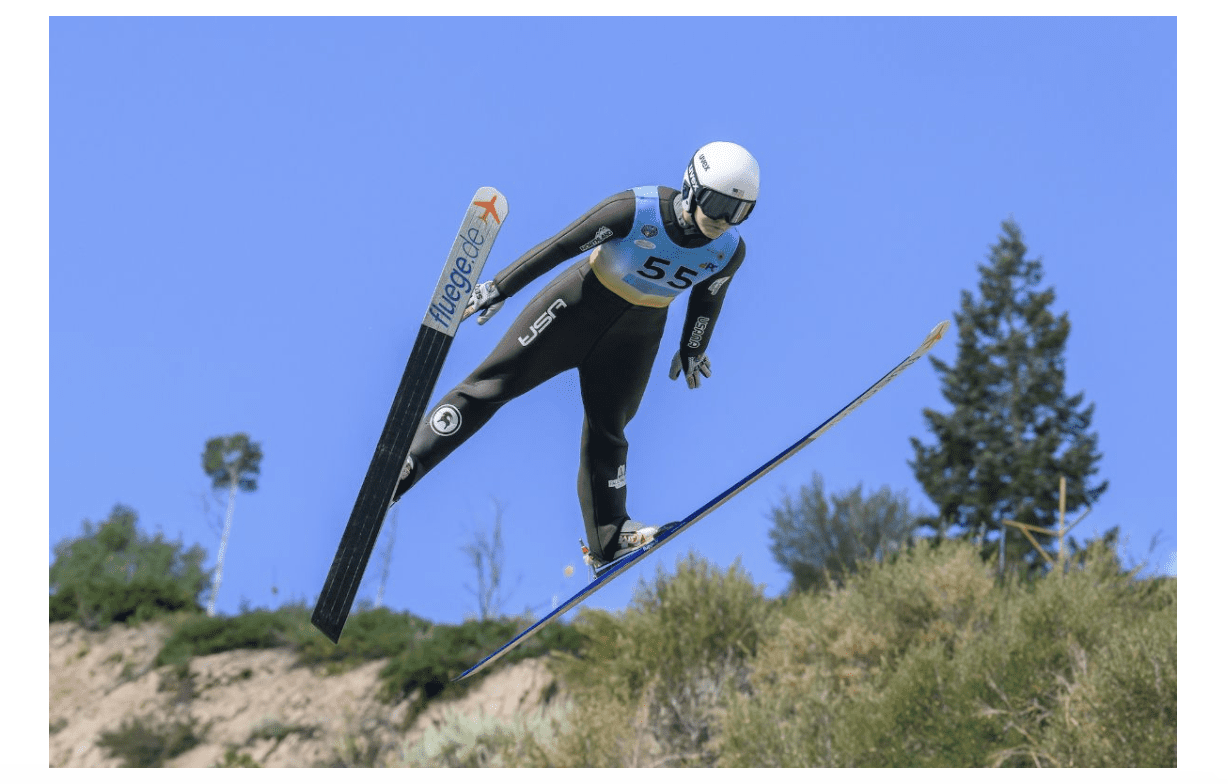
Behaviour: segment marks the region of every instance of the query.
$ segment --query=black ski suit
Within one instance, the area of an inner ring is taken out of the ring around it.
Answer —
[[[581,440],[578,491],[589,547],[603,559],[611,557],[621,524],[629,518],[626,509],[626,461],[628,444],[623,431],[638,409],[666,325],[668,298],[641,295],[604,272],[589,250],[627,237],[636,223],[636,196],[630,189],[606,199],[551,238],[535,247],[494,276],[501,300],[511,297],[545,272],[578,255],[585,254],[532,298],[488,357],[466,379],[442,398],[418,428],[409,451],[415,463],[413,473],[398,484],[394,501],[488,421],[501,406],[567,369],[577,368],[585,417]],[[745,258],[745,242],[739,238],[735,250],[714,279],[691,286],[684,267],[674,288],[690,288],[686,320],[680,345],[683,360],[704,355],[731,278]],[[673,244],[686,249],[702,247],[712,242],[692,226],[686,231],[674,213],[676,189],[658,186],[660,224]],[[641,248],[653,245],[640,237]]]

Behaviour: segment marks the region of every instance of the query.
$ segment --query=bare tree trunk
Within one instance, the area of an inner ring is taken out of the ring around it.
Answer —
[[[224,558],[231,527],[235,502],[238,486],[238,475],[233,475],[231,483],[227,511],[218,553],[218,559],[214,574],[211,593],[207,608],[207,617],[215,617],[215,606],[222,578]]]
[[[502,506],[496,500],[494,522],[490,534],[483,530],[475,533],[473,542],[462,548],[470,557],[476,572],[477,582],[476,590],[472,589],[478,600],[478,619],[484,621],[497,616],[501,603],[500,590],[502,581],[503,545],[501,533],[502,515]]]
[[[382,555],[382,563],[381,576],[374,603],[374,609],[381,608],[386,585],[389,577],[393,550],[395,542],[397,510],[394,508],[386,525],[388,529],[388,534],[384,551]]]

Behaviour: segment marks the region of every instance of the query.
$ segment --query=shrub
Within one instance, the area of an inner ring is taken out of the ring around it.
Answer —
[[[284,613],[260,610],[232,617],[218,616],[211,617],[203,616],[188,619],[176,627],[155,659],[154,666],[185,663],[191,657],[208,655],[225,651],[243,649],[264,649],[290,646],[295,640],[293,618]]]
[[[877,753],[890,738],[883,738],[882,728],[898,717],[904,723],[921,721],[935,712],[934,722],[950,719],[942,700],[934,701],[934,687],[945,675],[935,667],[986,623],[986,599],[993,590],[993,577],[970,546],[951,545],[936,550],[922,545],[885,562],[865,562],[849,579],[845,587],[793,596],[781,604],[772,628],[765,634],[753,663],[749,692],[731,694],[720,762],[729,765],[804,767],[870,765],[866,744]],[[891,694],[886,683],[896,670],[904,672],[895,689],[897,707],[886,717],[879,703]],[[891,764],[878,755],[880,765]]]
[[[1176,645],[1175,580],[1140,580],[1123,569],[1107,544],[1093,545],[1067,573],[1052,573],[1038,579],[1010,578],[998,589],[972,543],[948,542],[936,547],[919,546],[888,563],[861,570],[844,589],[790,599],[781,605],[777,622],[763,634],[753,665],[750,693],[730,693],[720,761],[726,765],[772,766],[1167,766],[1176,764]]]
[[[969,663],[975,696],[993,712],[992,719],[1001,730],[1005,740],[989,761],[996,765],[1095,766],[1176,766],[1176,581],[1167,579],[1137,580],[1137,570],[1124,571],[1110,546],[1099,542],[1090,548],[1084,560],[1064,574],[1054,573],[1012,596],[999,624],[997,639],[986,638]]]
[[[239,649],[286,648],[296,650],[299,665],[323,665],[331,675],[372,660],[388,659],[380,674],[382,685],[379,697],[388,704],[415,695],[415,700],[405,719],[408,724],[429,701],[445,695],[458,695],[503,666],[552,651],[575,652],[580,648],[581,636],[570,624],[555,623],[545,628],[503,658],[495,667],[456,685],[451,679],[498,647],[527,624],[527,618],[467,621],[459,626],[436,625],[408,613],[396,613],[384,608],[354,613],[338,645],[327,640],[310,623],[310,611],[303,605],[290,605],[276,611],[258,610],[231,617],[192,616],[178,623],[156,658],[154,666],[175,665],[181,681],[187,678],[187,661],[192,657]]]
[[[1094,654],[1072,649],[1069,679],[1058,676],[1057,721],[1051,722],[1040,745],[1050,757],[1067,766],[1128,767],[1176,766],[1177,754],[1177,625],[1175,612],[1157,612],[1147,618],[1122,624]],[[1161,590],[1172,588],[1175,606],[1175,581],[1167,581]]]
[[[673,575],[659,567],[652,582],[640,581],[629,609],[621,615],[585,610],[576,624],[585,640],[581,658],[559,660],[558,668],[576,705],[572,729],[560,732],[556,747],[547,753],[548,764],[566,766],[713,765],[723,716],[721,704],[723,692],[747,688],[750,661],[755,654],[768,606],[759,587],[737,563],[724,572],[692,553],[678,560]]]
[[[248,752],[239,752],[237,748],[232,747],[227,749],[222,760],[215,764],[213,767],[220,768],[257,768],[261,767]]]
[[[442,724],[428,728],[419,742],[402,748],[403,764],[413,767],[481,768],[486,767],[539,767],[546,758],[544,750],[553,746],[556,733],[570,729],[565,709],[503,719],[489,716],[469,717],[453,711],[446,712]]]
[[[432,699],[445,695],[455,696],[465,692],[492,672],[521,660],[541,656],[550,651],[575,651],[580,647],[580,634],[570,625],[558,623],[547,626],[506,655],[495,666],[457,684],[451,680],[500,646],[529,623],[529,619],[508,619],[470,620],[458,626],[436,625],[390,660],[380,673],[383,684],[381,699],[390,703],[416,694],[415,701],[406,717],[407,724]]]
[[[75,620],[90,628],[102,628],[117,622],[135,624],[171,613],[183,611],[200,612],[199,597],[207,586],[208,578],[201,568],[205,555],[198,544],[184,551],[182,544],[164,541],[160,533],[151,538],[138,530],[135,510],[117,504],[106,521],[96,528],[88,521],[84,522],[82,536],[63,540],[54,546],[55,559],[49,570],[49,617],[51,621]]]
[[[422,638],[431,627],[430,622],[408,613],[397,613],[385,608],[372,609],[352,614],[338,643],[334,644],[310,625],[309,612],[304,608],[302,612],[302,633],[298,643],[298,658],[301,663],[309,665],[326,664],[330,672],[337,672],[368,661],[394,657]]]
[[[162,767],[164,762],[186,752],[200,744],[204,734],[198,731],[195,719],[181,720],[160,727],[155,725],[152,717],[126,719],[119,730],[101,733],[97,744],[107,750],[110,756],[119,758],[125,767]]]

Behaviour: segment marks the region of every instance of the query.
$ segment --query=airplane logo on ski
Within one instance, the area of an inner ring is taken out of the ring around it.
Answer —
[[[485,223],[488,216],[494,217],[497,224],[501,223],[495,207],[495,203],[498,197],[498,193],[492,196],[489,202],[485,202],[478,200],[473,201],[473,205],[483,208],[484,212],[480,219]]]
[[[929,335],[926,340],[918,350],[918,356],[926,353],[945,335],[946,331],[949,326],[949,322],[945,322],[934,329]]]

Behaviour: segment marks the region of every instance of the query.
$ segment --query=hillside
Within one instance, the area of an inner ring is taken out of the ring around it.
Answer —
[[[403,731],[410,698],[388,706],[376,698],[383,661],[372,661],[343,674],[324,676],[322,669],[295,665],[295,654],[288,650],[238,650],[191,658],[185,672],[171,665],[155,668],[151,665],[170,633],[166,625],[155,621],[133,628],[119,625],[94,633],[74,623],[60,621],[49,626],[50,710],[49,766],[54,767],[117,767],[124,763],[99,744],[104,735],[128,728],[128,744],[142,749],[175,742],[155,735],[177,729],[186,749],[162,761],[166,767],[203,767],[241,763],[272,767],[406,764],[406,750],[422,739],[427,728],[443,724],[445,714],[455,711],[463,716],[509,718],[534,716],[560,700],[552,677],[541,660],[525,660],[491,675],[461,699],[432,704]],[[154,736],[131,730],[139,725],[153,729]]]
[[[770,600],[739,565],[720,570],[693,553],[641,583],[625,612],[582,610],[576,620],[537,637],[549,644],[459,690],[449,678],[514,621],[437,625],[382,609],[357,613],[341,646],[320,643],[298,606],[215,619],[196,614],[93,633],[66,621],[49,625],[51,767],[157,766],[706,767],[1171,767],[1177,763],[1177,584],[1175,578],[1143,576],[1123,568],[1109,544],[1098,542],[1058,571],[997,576],[974,542],[947,541],[914,546],[881,561],[863,561],[843,585]]]

